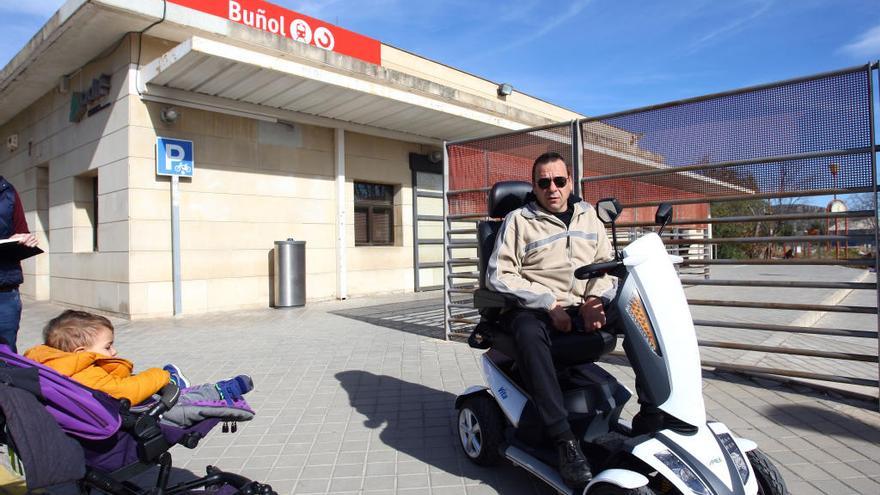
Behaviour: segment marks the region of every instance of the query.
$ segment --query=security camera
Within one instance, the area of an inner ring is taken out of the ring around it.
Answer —
[[[443,152],[438,150],[437,150],[430,152],[428,155],[428,160],[432,163],[438,163],[442,162],[443,158]]]
[[[180,116],[180,112],[173,107],[166,107],[161,110],[160,115],[160,119],[163,123],[167,124],[171,124],[177,121]]]
[[[513,92],[513,86],[508,83],[500,83],[497,88],[497,93],[499,97],[505,97],[510,96]]]

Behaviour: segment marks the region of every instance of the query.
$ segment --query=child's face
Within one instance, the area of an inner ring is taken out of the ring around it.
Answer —
[[[90,345],[86,347],[77,348],[82,351],[95,353],[101,355],[114,357],[118,354],[113,345],[114,341],[114,332],[110,329],[106,327],[99,327],[94,339]]]

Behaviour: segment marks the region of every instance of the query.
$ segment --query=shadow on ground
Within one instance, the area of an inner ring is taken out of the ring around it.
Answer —
[[[845,438],[868,441],[876,444],[880,443],[880,428],[862,421],[852,416],[830,409],[809,404],[786,404],[784,405],[771,405],[763,410],[767,418],[781,425],[804,432],[810,432],[820,435],[832,435],[837,438]]]
[[[507,464],[492,468],[482,468],[469,461],[461,451],[458,442],[454,405],[455,395],[418,384],[383,375],[377,375],[364,371],[344,371],[335,375],[348,394],[350,405],[366,418],[363,425],[371,429],[381,429],[379,437],[384,444],[431,467],[431,478],[451,476],[465,478],[465,484],[485,484],[499,493],[510,494],[556,493],[523,471]]]
[[[876,412],[877,402],[872,400],[866,400],[856,396],[846,395],[845,391],[839,392],[825,388],[817,387],[805,382],[801,383],[789,379],[785,377],[774,377],[770,375],[763,375],[759,376],[725,370],[703,368],[703,375],[705,379],[721,381],[763,390],[777,390],[797,394],[806,398],[821,400]],[[606,355],[601,359],[600,364],[605,364],[630,368],[631,366],[627,358],[622,355]],[[622,344],[618,342],[618,349],[622,348]],[[849,417],[844,414],[840,414],[841,417]]]
[[[843,390],[839,392],[820,386],[813,386],[805,382],[801,383],[784,377],[774,377],[770,375],[763,375],[757,376],[744,373],[737,373],[726,370],[703,370],[704,377],[738,384],[761,390],[777,390],[797,394],[806,398],[821,400],[876,412],[877,402],[873,400],[866,400],[856,396],[848,395]]]
[[[409,333],[441,339],[445,337],[442,299],[425,300],[378,305],[334,311],[333,314],[384,327],[403,331]]]

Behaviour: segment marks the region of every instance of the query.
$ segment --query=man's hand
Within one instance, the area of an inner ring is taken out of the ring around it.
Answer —
[[[556,330],[565,333],[571,332],[571,319],[562,306],[555,302],[553,307],[548,313]]]
[[[38,244],[36,236],[32,233],[22,233],[18,234],[14,234],[9,238],[15,240],[19,243],[25,245],[29,247],[34,247]]]
[[[580,307],[579,312],[584,324],[584,330],[587,332],[592,332],[601,328],[605,325],[606,321],[603,305],[601,298],[590,295]]]

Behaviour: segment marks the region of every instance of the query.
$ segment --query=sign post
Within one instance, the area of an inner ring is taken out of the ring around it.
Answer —
[[[179,224],[179,177],[193,177],[195,161],[194,163],[193,145],[192,141],[158,137],[156,158],[157,170],[157,176],[171,176],[171,220],[172,254],[173,304],[173,313],[176,317],[182,314],[182,292],[181,288]]]

